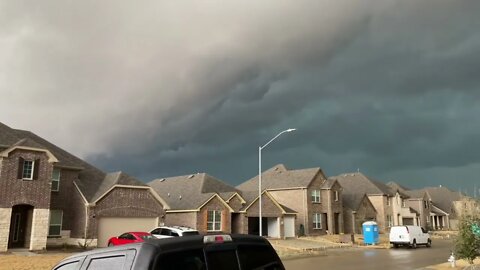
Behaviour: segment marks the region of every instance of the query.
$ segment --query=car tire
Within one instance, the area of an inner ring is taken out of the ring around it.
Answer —
[[[412,249],[416,249],[417,248],[417,244],[415,239],[414,238],[412,245],[411,243],[411,247]]]
[[[110,247],[111,247],[115,245],[111,242],[109,242],[108,245]]]
[[[398,244],[395,244],[394,242],[393,247],[394,249],[398,248]]]
[[[426,245],[429,249],[432,245],[431,239],[428,239],[428,240]]]

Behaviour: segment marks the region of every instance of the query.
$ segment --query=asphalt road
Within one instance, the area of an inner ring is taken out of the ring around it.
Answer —
[[[287,270],[332,269],[339,270],[364,269],[368,270],[401,269],[420,269],[428,266],[446,262],[449,256],[453,246],[453,242],[449,240],[435,240],[430,249],[420,245],[417,249],[402,248],[394,249],[370,249],[360,248],[344,250],[341,249],[328,251],[327,256],[320,256],[297,259],[287,260],[283,262]]]

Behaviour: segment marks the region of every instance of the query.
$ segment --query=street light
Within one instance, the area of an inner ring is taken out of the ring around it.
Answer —
[[[262,181],[262,174],[261,163],[262,165],[261,158],[261,152],[263,148],[264,148],[272,142],[277,138],[284,133],[289,132],[295,131],[297,129],[288,129],[279,133],[264,145],[259,147],[259,195],[259,235],[262,236],[262,198],[261,194],[262,190],[261,191]]]

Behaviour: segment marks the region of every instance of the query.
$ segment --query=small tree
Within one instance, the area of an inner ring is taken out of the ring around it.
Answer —
[[[472,224],[478,224],[479,220],[478,218],[474,218],[470,216],[463,216],[459,223],[459,232],[458,237],[455,242],[455,253],[459,259],[466,259],[471,265],[477,256],[479,256],[480,246],[480,237],[475,235],[472,230]]]

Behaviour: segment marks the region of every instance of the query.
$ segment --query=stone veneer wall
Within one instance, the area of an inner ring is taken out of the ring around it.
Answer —
[[[49,230],[49,213],[50,213],[48,209],[34,209],[33,214],[32,228],[30,242],[30,250],[41,250],[46,248],[48,232]]]
[[[11,215],[12,209],[10,208],[0,208],[0,252],[4,252],[7,251],[8,247],[8,243],[10,226]]]

